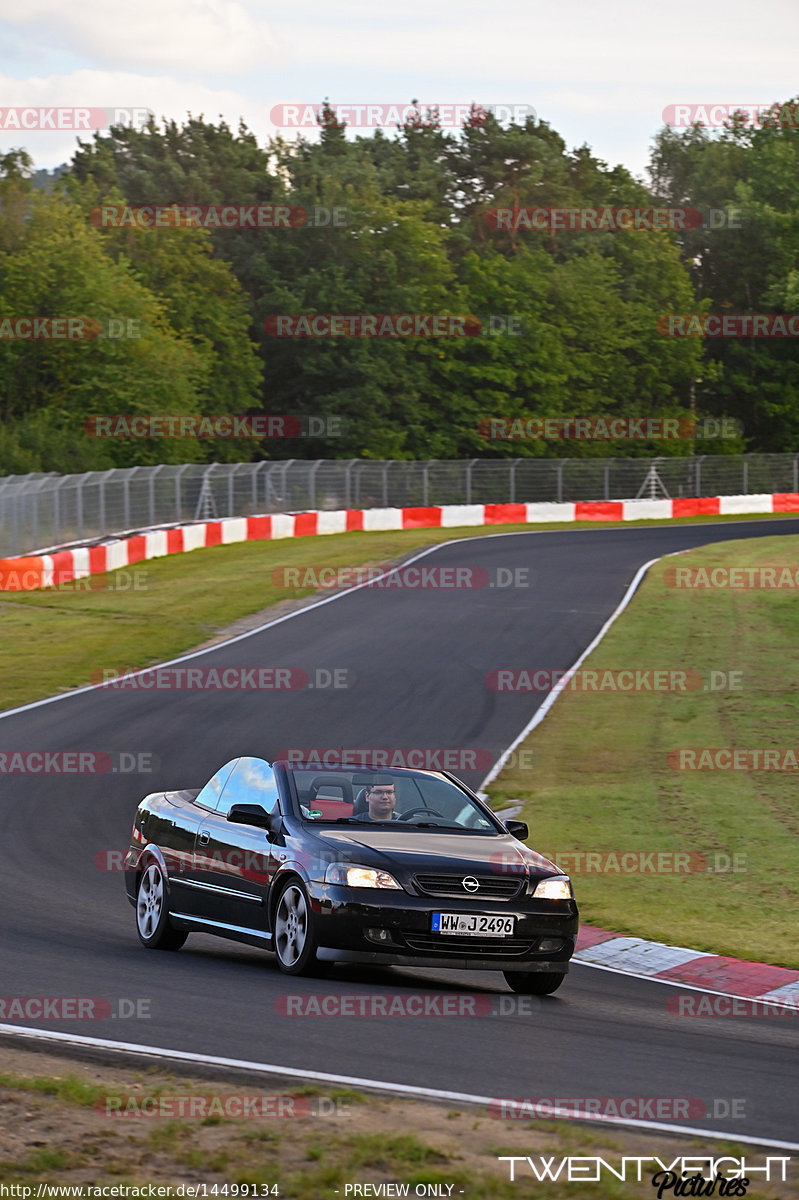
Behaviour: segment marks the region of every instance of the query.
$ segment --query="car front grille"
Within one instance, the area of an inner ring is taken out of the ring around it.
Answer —
[[[427,934],[408,931],[401,934],[409,950],[441,956],[454,955],[459,957],[504,958],[527,956],[532,953],[535,942],[531,940],[509,938],[491,939],[469,936]]]
[[[418,874],[414,876],[414,883],[419,892],[428,896],[448,898],[456,897],[463,898],[512,900],[519,896],[525,887],[526,876],[512,875],[477,875],[469,876],[469,872],[456,874]],[[463,880],[470,877],[476,879],[479,885],[477,890],[471,891],[463,887]]]

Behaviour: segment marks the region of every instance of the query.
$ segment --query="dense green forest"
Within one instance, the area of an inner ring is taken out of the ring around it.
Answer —
[[[793,451],[799,449],[799,351],[795,337],[678,337],[665,334],[664,314],[762,314],[799,312],[799,129],[786,121],[755,127],[737,119],[720,133],[665,128],[653,139],[650,188],[581,147],[573,152],[543,120],[505,126],[479,110],[459,134],[442,130],[434,113],[422,113],[391,136],[378,132],[351,138],[327,109],[318,142],[274,140],[262,147],[251,132],[194,118],[136,129],[118,126],[79,146],[69,166],[43,178],[24,147],[0,153],[0,472],[73,471],[161,462],[335,457],[408,458],[681,454],[698,452],[695,440],[491,440],[484,435],[491,418],[729,418],[737,436],[701,443],[700,452]],[[227,439],[87,436],[86,424],[99,416],[291,414],[308,437]],[[466,336],[277,336],[279,315],[440,315],[466,317]],[[620,228],[607,212],[691,209],[692,218],[667,228]],[[595,210],[598,228],[571,228],[523,216],[539,210]],[[206,206],[236,206],[244,227],[220,227]],[[74,318],[83,337],[55,337],[65,318]],[[160,225],[141,206],[160,207]]]

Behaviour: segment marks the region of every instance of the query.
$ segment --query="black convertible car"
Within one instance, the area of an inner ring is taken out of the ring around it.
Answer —
[[[334,962],[501,971],[514,991],[543,995],[555,991],[568,971],[578,929],[578,913],[569,879],[551,862],[521,843],[529,833],[524,822],[502,821],[472,792],[448,772],[316,766],[243,757],[227,762],[203,788],[150,794],[138,806],[125,863],[126,888],[143,945],[157,949],[180,949],[191,931],[212,933],[274,951],[280,969],[290,975],[315,972]]]

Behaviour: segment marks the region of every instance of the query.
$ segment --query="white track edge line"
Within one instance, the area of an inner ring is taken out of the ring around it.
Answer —
[[[633,977],[659,984],[709,995],[720,996],[752,1003],[766,1004],[770,1007],[780,1008],[796,1013],[799,1017],[799,1007],[795,1004],[779,999],[769,999],[769,992],[763,993],[753,996],[746,996],[736,993],[721,991],[672,979],[667,979],[654,975],[646,974],[626,968],[591,962],[580,958],[578,950],[569,963],[622,975],[626,977]],[[709,952],[697,952],[708,957],[722,957]],[[731,1014],[723,1014],[730,1019],[737,1019]],[[668,945],[665,943],[656,943],[660,945]],[[715,1016],[721,1014],[707,1014]]]
[[[478,792],[482,792],[497,776],[514,750],[543,720],[576,671],[589,654],[597,647],[605,635],[630,602],[645,574],[651,566],[665,558],[686,551],[676,551],[652,559],[640,566],[617,607],[607,619],[592,641],[559,681],[555,689],[551,691],[535,711],[531,719],[505,751],[501,755],[479,786]]]
[[[466,1103],[487,1106],[502,1098],[383,1082],[361,1077],[311,1071],[224,1057],[197,1054],[169,1049],[93,1038],[25,1027],[18,1027],[0,1024],[0,1034],[46,1043],[53,1042],[77,1047],[102,1049],[110,1052],[171,1060],[178,1062],[278,1075],[287,1078],[305,1079],[334,1084],[367,1087],[372,1090],[415,1099]],[[717,1130],[614,1117],[604,1114],[581,1115],[560,1110],[563,1119],[574,1119],[659,1132],[697,1136],[769,1148],[799,1151],[799,1144]]]
[[[500,772],[506,761],[516,748],[544,719],[570,679],[586,658],[601,641],[616,620],[629,604],[649,568],[665,558],[687,553],[687,550],[679,550],[653,558],[639,568],[616,609],[610,615],[594,639],[565,674],[556,687],[536,710],[532,718],[512,743],[500,756],[495,765],[479,786],[478,793],[483,794],[485,788]],[[733,999],[756,1000],[762,997],[747,997],[736,994],[660,978],[656,976],[622,968],[593,963],[580,959],[578,950],[571,961],[585,966],[711,995],[728,996]],[[796,1009],[793,1005],[769,1001],[787,1010]],[[708,956],[718,957],[707,951]]]
[[[256,635],[307,612],[333,602],[361,589],[370,586],[440,548],[472,539],[455,538],[426,548],[397,566],[386,570],[379,576],[308,604],[256,627],[207,647],[118,676],[114,682],[118,685],[123,679],[129,679],[208,654]],[[1,719],[96,690],[114,691],[106,682],[86,685],[58,695],[31,702],[0,713]],[[503,535],[486,534],[486,537]],[[548,531],[529,531],[543,533]]]
[[[486,538],[494,537],[539,536],[561,533],[595,533],[616,532],[626,526],[599,527],[595,529],[570,529],[570,523],[565,523],[556,529],[539,530],[535,529],[490,533],[450,539],[430,546],[393,568],[389,568],[375,580],[370,580],[314,602],[292,612],[267,622],[255,628],[202,649],[128,673],[118,678],[129,678],[207,654],[260,633],[274,626],[368,586],[393,573],[444,547],[474,540],[474,536]],[[105,683],[85,685],[60,694],[24,704],[15,708],[0,712],[0,719],[99,689],[111,690]],[[716,524],[753,524],[770,518],[757,516],[749,520],[740,519],[720,522],[708,521],[701,524],[709,526]],[[654,529],[664,529],[675,528],[670,522],[650,527]],[[640,530],[642,526],[628,525],[629,531]],[[678,551],[672,553],[682,553],[686,551]]]
[[[455,546],[460,542],[474,541],[475,535],[464,538],[453,538],[434,543],[397,566],[393,566],[378,576],[377,580],[368,580],[363,583],[357,583],[352,587],[320,600],[315,600],[309,604],[267,622],[234,637],[227,637],[221,642],[216,642],[215,646],[207,646],[202,650],[194,650],[189,654],[181,654],[177,659],[169,659],[165,662],[157,662],[148,667],[140,667],[138,671],[129,671],[119,679],[130,679],[150,671],[156,671],[163,667],[173,666],[176,662],[186,662],[191,659],[197,659],[200,655],[213,653],[224,646],[232,646],[236,642],[244,641],[244,637],[252,637],[257,634],[263,634],[264,630],[269,629],[303,613],[322,606],[364,588],[368,587],[396,571],[401,570],[420,559],[446,546]],[[548,534],[559,533],[618,533],[620,529],[640,530],[644,528],[659,529],[674,529],[673,522],[650,527],[636,526],[622,526],[615,524],[611,527],[601,527],[586,529],[570,529],[570,522],[565,522],[556,529],[518,529],[505,533],[485,533],[477,535],[481,538],[522,538],[531,534],[542,538]],[[33,700],[26,704],[21,704],[16,708],[7,708],[5,713],[0,713],[0,721],[7,716],[15,716],[19,713],[26,713],[35,708],[41,708],[46,704],[54,704],[60,700],[69,700],[73,696],[82,696],[84,692],[95,691],[102,688],[110,691],[107,684],[99,683],[92,683],[62,693],[57,696],[47,696],[40,700]],[[750,520],[718,521],[701,522],[704,526],[735,524],[755,524],[769,519],[768,516],[757,515]],[[386,533],[402,533],[404,530],[382,530]],[[771,518],[778,515],[798,517],[794,514],[771,514]],[[506,756],[518,743],[518,738],[510,749],[505,752]],[[216,547],[205,546],[203,550],[215,550]],[[493,775],[482,781],[481,787],[485,786],[487,779],[493,777]],[[676,554],[686,553],[686,551],[672,551]],[[662,554],[661,558],[669,558],[668,554]],[[518,736],[524,738],[526,730]],[[143,559],[143,562],[150,562],[150,559]],[[688,547],[696,550],[700,547]],[[432,526],[436,529],[444,527]],[[278,537],[275,541],[283,541]],[[321,533],[316,536],[326,536]],[[234,541],[232,545],[239,545]],[[374,533],[381,532],[376,529]],[[657,562],[656,557],[653,562]]]

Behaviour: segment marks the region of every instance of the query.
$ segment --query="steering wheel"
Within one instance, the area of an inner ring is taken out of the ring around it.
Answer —
[[[445,820],[448,819],[437,810],[430,809],[424,806],[419,806],[406,811],[399,816],[399,821],[405,821],[410,817],[419,813],[423,813],[440,817]]]

